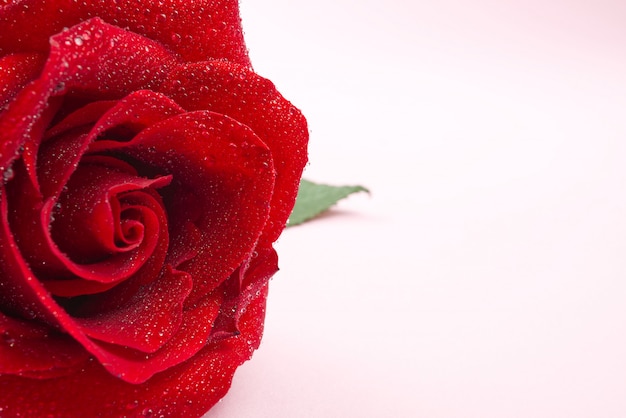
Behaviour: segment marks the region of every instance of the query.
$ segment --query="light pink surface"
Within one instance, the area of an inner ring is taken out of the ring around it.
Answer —
[[[271,283],[265,338],[255,357],[237,372],[230,394],[206,417],[355,417],[496,418],[509,417],[626,418],[626,52],[626,3],[615,1],[453,1],[243,0],[241,4],[247,39],[255,69],[268,78],[309,117],[311,132],[309,179],[339,184],[360,183],[372,189],[372,195],[353,196],[319,221],[288,230],[278,243],[282,269]]]

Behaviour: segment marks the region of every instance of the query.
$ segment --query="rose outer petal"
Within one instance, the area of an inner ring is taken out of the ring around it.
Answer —
[[[76,341],[63,334],[44,325],[37,324],[30,321],[18,320],[0,313],[0,374],[10,374],[34,378],[49,378],[64,375],[70,372],[78,372],[80,367],[85,365],[90,355]]]
[[[49,37],[59,32],[65,27],[70,27],[92,17],[97,16],[110,24],[125,28],[159,42],[178,54],[186,61],[201,61],[209,59],[224,59],[248,66],[250,63],[244,42],[237,0],[169,0],[165,1],[125,0],[112,1],[92,0],[23,0],[0,7],[0,24],[4,33],[12,35],[0,38],[0,54],[16,51],[31,51],[46,52]]]
[[[73,418],[79,416],[100,416],[104,413],[110,416],[137,416],[194,417],[201,416],[226,394],[236,368],[250,357],[259,344],[263,328],[267,288],[263,287],[242,316],[240,323],[241,335],[208,345],[189,360],[154,376],[144,384],[130,384],[112,376],[97,363],[91,362],[79,372],[66,376],[52,379],[36,380],[7,375],[0,376],[0,407],[7,416]]]
[[[265,246],[275,241],[283,230],[294,204],[302,172],[307,161],[308,130],[306,121],[301,112],[282,96],[270,81],[241,66],[232,63],[220,61],[181,65],[170,74],[169,78],[162,86],[163,92],[189,111],[206,109],[226,115],[249,127],[270,148],[276,171],[276,184],[270,205],[271,209],[268,221],[260,240],[260,245]]]

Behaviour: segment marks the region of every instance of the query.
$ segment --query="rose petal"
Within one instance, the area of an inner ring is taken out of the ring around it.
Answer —
[[[14,319],[0,313],[0,374],[12,374],[34,378],[49,378],[64,375],[70,372],[78,372],[80,367],[84,366],[89,357],[88,353],[70,337],[41,324]]]
[[[162,45],[141,36],[104,23],[100,19],[94,18],[79,24],[51,38],[50,54],[39,79],[28,85],[19,93],[0,116],[0,174],[7,170],[27,140],[34,141],[42,136],[33,134],[33,130],[40,126],[48,126],[40,123],[50,103],[51,97],[68,93],[88,95],[92,101],[110,98],[121,98],[134,91],[157,86],[176,63],[176,59]],[[0,14],[14,11],[17,6],[11,5],[1,10]],[[31,161],[27,161],[27,169],[32,170]],[[37,149],[37,143],[32,148]]]
[[[163,95],[146,90],[140,90],[130,94],[119,101],[102,101],[91,103],[73,112],[45,133],[48,137],[39,150],[38,176],[42,191],[43,197],[54,197],[59,194],[78,164],[88,146],[99,137],[104,137],[108,139],[119,139],[106,134],[112,131],[123,128],[128,132],[136,134],[146,127],[175,115],[182,113],[183,109],[170,99]],[[89,133],[81,136],[79,128],[84,128],[89,126]]]
[[[13,51],[31,51],[46,52],[48,38],[66,27],[70,27],[93,16],[97,16],[109,23],[146,36],[166,46],[180,55],[187,61],[200,61],[208,59],[226,59],[249,67],[249,61],[243,38],[237,0],[172,0],[147,3],[143,0],[130,0],[114,1],[82,0],[78,2],[70,0],[24,0],[0,7],[0,24],[5,32],[13,36],[0,38],[0,53],[7,53]]]
[[[2,86],[0,92],[0,110],[11,101],[20,90],[27,84],[36,78],[39,74],[45,62],[45,56],[37,53],[17,53],[0,57],[0,86]]]
[[[202,233],[194,223],[200,217],[191,215],[184,207],[185,203],[190,202],[193,206],[192,210],[201,207],[196,203],[196,199],[192,199],[182,191],[178,193],[179,198],[172,201],[169,208],[171,233],[172,239],[168,253],[167,259],[167,263],[177,268],[183,263],[192,259],[197,256],[199,251],[195,244],[202,241]]]
[[[0,303],[3,308],[3,313],[46,323],[57,327],[58,322],[56,317],[58,306],[50,297],[48,293],[30,270],[23,258],[9,228],[8,215],[7,194],[4,188],[0,188],[0,248],[4,249],[0,253]],[[40,295],[45,297],[45,301],[41,299]]]
[[[192,278],[188,274],[176,273],[169,268],[160,278],[137,290],[130,301],[121,307],[86,318],[75,319],[85,334],[100,341],[128,347],[145,352],[153,353],[163,346],[179,329],[183,315],[183,305],[184,301],[191,291],[193,284]]]
[[[201,416],[220,399],[224,396],[229,387],[236,368],[250,357],[253,350],[257,348],[262,334],[267,288],[263,288],[257,298],[249,305],[240,322],[241,335],[205,347],[191,359],[154,376],[147,382],[140,384],[131,384],[110,375],[99,364],[92,362],[78,373],[54,379],[35,380],[6,375],[0,377],[0,406],[7,416],[54,416],[58,418],[67,418],[79,416],[101,416],[104,410],[110,416],[128,416],[145,415],[173,417],[190,417]],[[31,394],[37,393],[36,400]]]
[[[30,172],[35,171],[35,179],[32,184],[41,191],[42,200],[51,198],[56,200],[67,181],[78,165],[90,141],[94,140],[94,134],[89,135],[94,123],[105,113],[118,102],[114,101],[97,101],[81,107],[46,131],[44,135],[42,144],[37,143],[37,157],[35,162],[26,162]]]
[[[294,204],[301,175],[307,160],[306,146],[308,141],[308,134],[306,121],[300,112],[289,102],[280,95],[271,82],[236,64],[218,61],[183,65],[171,74],[169,80],[163,84],[164,93],[188,110],[208,109],[214,112],[227,115],[252,129],[271,151],[277,173],[274,194],[271,201],[271,212],[261,240],[261,246],[274,242],[283,230]]]
[[[94,124],[109,110],[117,104],[118,104],[118,100],[102,100],[88,103],[69,114],[64,116],[62,120],[58,121],[51,127],[46,130],[44,141],[49,141],[50,138],[66,133],[71,130],[75,131],[80,128],[83,128],[81,132],[86,128],[91,129]],[[45,163],[47,161],[41,161],[41,163]]]
[[[240,317],[246,310],[251,301],[255,299],[266,285],[271,277],[278,271],[278,257],[274,249],[270,247],[263,249],[257,248],[250,259],[234,272],[229,279],[222,284],[221,288],[224,294],[224,300],[220,309],[220,313],[213,326],[211,337],[216,340],[238,334]]]
[[[136,350],[131,347],[101,342],[97,340],[87,339],[86,334],[93,332],[81,326],[80,321],[73,320],[65,322],[63,326],[89,350],[110,373],[119,378],[132,383],[142,383],[157,373],[170,368],[192,357],[205,346],[211,331],[211,325],[218,313],[222,295],[215,293],[206,298],[192,309],[184,311],[180,326],[172,337],[156,351],[152,353]],[[162,318],[159,310],[155,307],[155,313],[144,312],[148,315],[153,314],[154,318],[147,317],[143,319],[155,324],[165,324],[166,318]],[[170,283],[180,283],[180,276],[188,276],[188,273],[178,272],[169,269],[167,274],[173,274],[177,279]],[[135,338],[151,339],[146,335],[140,335]],[[123,338],[122,334],[108,338]],[[128,332],[127,336],[133,335]]]
[[[149,89],[158,85],[178,60],[166,49],[161,44],[134,33],[126,31],[116,26],[110,25],[97,18],[92,18],[51,37],[50,42],[51,48],[49,58],[43,71],[45,76],[57,82],[53,87],[53,93],[58,94],[69,91],[87,95],[91,101],[107,97],[120,98],[136,90]]]

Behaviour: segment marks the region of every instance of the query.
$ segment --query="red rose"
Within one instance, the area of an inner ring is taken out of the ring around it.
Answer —
[[[295,199],[299,179],[306,160],[307,128],[303,116],[275,90],[271,83],[252,72],[243,39],[236,0],[14,0],[0,7],[0,175],[0,412],[0,416],[56,417],[127,416],[199,417],[226,393],[236,367],[249,358],[260,342],[268,280],[278,270],[272,245],[283,229]]]

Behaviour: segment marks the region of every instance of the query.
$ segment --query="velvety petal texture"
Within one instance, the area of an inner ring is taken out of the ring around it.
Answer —
[[[42,417],[125,416],[201,416],[226,393],[236,368],[250,357],[261,341],[268,281],[277,270],[277,256],[272,245],[282,231],[293,206],[306,157],[307,125],[301,113],[277,92],[275,86],[252,71],[242,35],[237,0],[111,0],[13,0],[0,5],[0,297],[0,416]]]

